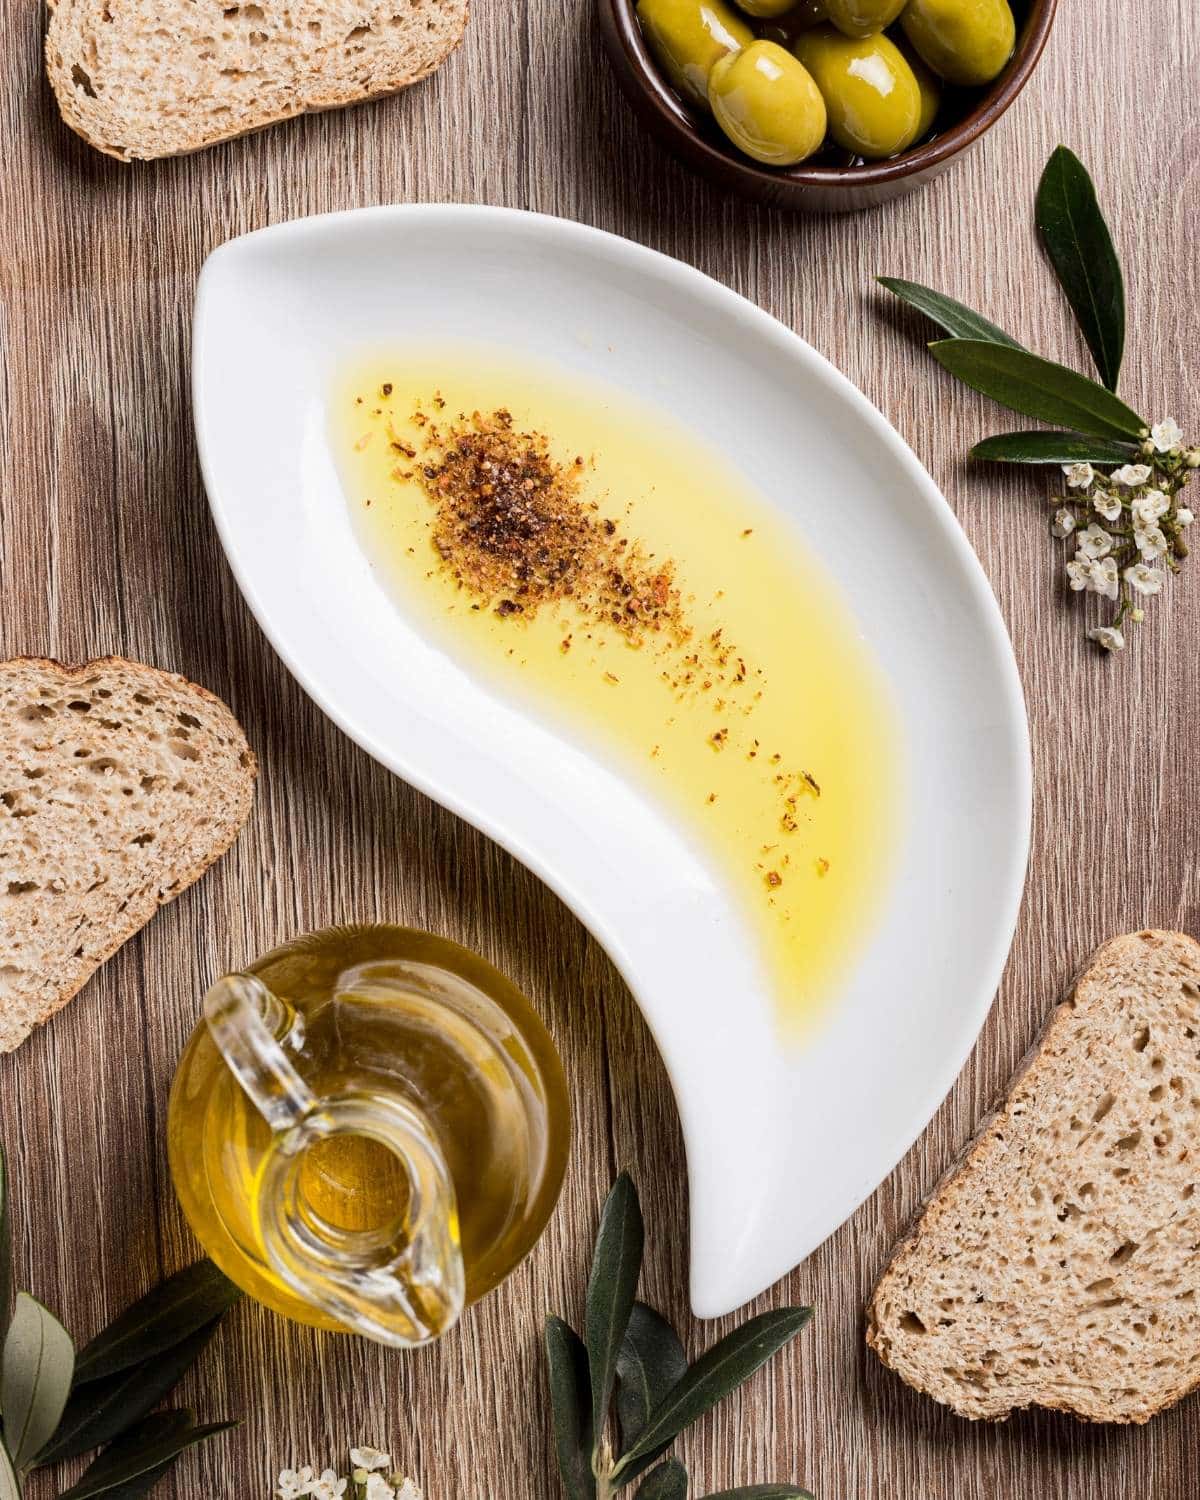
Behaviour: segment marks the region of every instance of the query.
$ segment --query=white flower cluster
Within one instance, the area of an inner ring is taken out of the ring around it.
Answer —
[[[1105,476],[1086,461],[1062,465],[1068,494],[1054,500],[1053,534],[1060,539],[1075,536],[1075,554],[1065,563],[1069,587],[1076,592],[1092,592],[1118,605],[1112,623],[1087,630],[1087,636],[1108,651],[1122,650],[1126,642],[1121,627],[1126,619],[1140,623],[1145,613],[1135,599],[1160,593],[1168,571],[1175,572],[1188,550],[1182,535],[1194,520],[1192,511],[1179,503],[1179,494],[1200,464],[1200,448],[1184,449],[1180,427],[1169,417],[1144,432],[1141,453],[1148,462],[1125,463]]]
[[[349,1455],[351,1470],[349,1476],[339,1477],[331,1467],[319,1473],[311,1465],[286,1469],[279,1474],[275,1493],[279,1500],[366,1500],[422,1500],[421,1490],[414,1481],[391,1472],[391,1455],[366,1445],[350,1449]]]

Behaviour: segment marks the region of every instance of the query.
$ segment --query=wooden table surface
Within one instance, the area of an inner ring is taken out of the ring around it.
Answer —
[[[1043,480],[969,469],[961,455],[1004,416],[944,378],[922,351],[918,323],[881,314],[871,278],[882,271],[929,281],[967,300],[1051,356],[1083,356],[1030,227],[1033,187],[1052,146],[1066,140],[1093,166],[1126,269],[1132,315],[1123,393],[1138,409],[1200,429],[1200,402],[1188,375],[1200,289],[1194,229],[1200,185],[1200,11],[1193,0],[1065,0],[1043,64],[1015,108],[948,177],[908,200],[852,218],[789,218],[717,196],[642,138],[608,74],[587,0],[480,0],[464,47],[431,82],[385,103],[291,123],[188,159],[125,167],[93,152],[62,127],[40,70],[41,13],[6,0],[0,71],[5,166],[0,176],[0,654],[44,653],[72,660],[114,651],[186,673],[227,697],[263,761],[256,809],[234,852],[111,961],[68,1010],[0,1066],[0,1129],[12,1155],[18,1278],[84,1338],[162,1273],[196,1256],[167,1179],[163,1128],[169,1079],[208,979],[298,931],[350,918],[402,920],[453,936],[488,955],[534,997],[564,1053],[576,1115],[574,1155],[560,1207],[532,1259],[437,1348],[404,1358],[358,1340],[315,1336],[246,1304],[237,1309],[185,1392],[205,1416],[241,1415],[244,1426],[182,1462],[175,1493],[265,1499],[280,1464],[332,1459],[353,1439],[389,1445],[437,1500],[545,1500],[557,1496],[539,1335],[548,1310],[576,1319],[599,1204],[619,1164],[634,1168],[647,1206],[650,1242],[644,1292],[679,1321],[693,1350],[718,1333],[687,1315],[685,1162],[671,1092],[646,1028],[604,954],[552,895],[503,852],[375,765],[307,702],[260,635],[225,566],[201,490],[188,409],[188,326],[200,262],[226,237],[302,214],[369,204],[424,200],[510,204],[586,221],[678,256],[734,287],[794,327],[868,393],[932,469],[979,554],[1011,628],[1032,723],[1036,796],[1030,876],[1011,961],[978,1048],[930,1128],[860,1212],[759,1306],[814,1302],[817,1317],[797,1345],[682,1444],[697,1495],[749,1480],[800,1478],[823,1500],[1195,1499],[1200,1458],[1200,1397],[1140,1429],[1092,1428],[1037,1414],[992,1429],[969,1425],[912,1393],[863,1349],[862,1303],[899,1230],[1002,1086],[1074,967],[1100,939],[1146,923],[1200,931],[1196,725],[1200,710],[1200,580],[1193,571],[1156,602],[1122,660],[1102,659],[1083,643],[1080,601],[1060,588],[1061,557],[1046,533]]]

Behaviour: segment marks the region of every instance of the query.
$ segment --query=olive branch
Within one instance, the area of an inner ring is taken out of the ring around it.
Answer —
[[[77,1353],[65,1328],[43,1305],[25,1292],[18,1292],[11,1311],[11,1234],[5,1158],[0,1152],[0,1500],[21,1500],[25,1475],[103,1448],[78,1481],[62,1492],[59,1500],[136,1500],[166,1476],[184,1450],[235,1425],[229,1421],[200,1425],[187,1409],[153,1410],[200,1355],[240,1292],[209,1261],[201,1261],[166,1279],[117,1318]]]
[[[606,1500],[640,1477],[635,1500],[687,1500],[688,1474],[677,1458],[664,1456],[676,1437],[745,1381],[802,1330],[811,1317],[811,1307],[788,1307],[753,1317],[690,1364],[675,1330],[658,1312],[635,1299],[643,1255],[644,1227],[637,1192],[627,1172],[620,1174],[603,1208],[587,1291],[583,1340],[559,1317],[547,1318],[545,1334],[558,1466],[568,1500]],[[813,1500],[808,1491],[787,1483],[747,1485],[707,1497],[715,1500]],[[610,1408],[616,1397],[616,1445],[610,1440]]]
[[[1004,433],[976,443],[971,456],[985,461],[1062,466],[1067,493],[1052,496],[1054,535],[1075,538],[1075,551],[1065,566],[1071,591],[1097,594],[1117,606],[1109,622],[1088,629],[1088,637],[1110,652],[1125,648],[1124,626],[1144,619],[1142,600],[1161,591],[1167,574],[1176,574],[1189,551],[1184,535],[1194,517],[1179,497],[1200,463],[1200,447],[1187,447],[1173,417],[1149,424],[1115,393],[1125,345],[1125,287],[1118,257],[1088,171],[1070,149],[1060,145],[1052,155],[1038,185],[1035,220],[1049,259],[1089,348],[1102,383],[1031,353],[1002,329],[955,300],[918,283],[887,277],[877,278],[884,287],[929,317],[949,336],[928,346],[935,359],[958,380],[1014,411],[1058,428]]]

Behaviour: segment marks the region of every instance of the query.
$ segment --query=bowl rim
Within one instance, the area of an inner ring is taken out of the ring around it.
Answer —
[[[597,0],[606,37],[623,52],[627,67],[616,70],[626,92],[632,96],[636,79],[641,99],[654,110],[666,131],[715,171],[731,171],[762,186],[778,185],[861,188],[893,183],[938,167],[969,147],[1003,116],[1027,83],[1045,48],[1057,12],[1058,0],[1030,0],[1028,14],[1018,36],[1014,52],[999,81],[964,119],[925,145],[880,162],[850,167],[806,167],[770,168],[715,145],[697,125],[691,111],[667,83],[651,56],[635,14],[635,0]]]

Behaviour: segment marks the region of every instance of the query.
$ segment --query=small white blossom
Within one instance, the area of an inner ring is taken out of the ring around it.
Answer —
[[[373,1447],[365,1446],[350,1449],[349,1455],[353,1468],[363,1470],[369,1473],[388,1469],[392,1461],[389,1454]]]
[[[1135,528],[1134,539],[1138,549],[1145,561],[1152,561],[1166,554],[1167,546],[1165,535],[1159,526],[1155,525],[1144,528]]]
[[[1192,511],[1186,507],[1179,507],[1175,514],[1175,524],[1181,528],[1185,528],[1189,526],[1193,523],[1194,517]]]
[[[1130,487],[1145,483],[1151,475],[1150,466],[1143,464],[1132,465],[1126,464],[1115,470],[1110,476],[1113,482]]]
[[[413,1480],[405,1478],[396,1492],[396,1500],[423,1500],[422,1492]]]
[[[1164,576],[1161,570],[1150,566],[1143,562],[1126,568],[1123,575],[1126,581],[1138,593],[1148,595],[1158,594],[1163,587]]]
[[[1173,448],[1180,444],[1183,436],[1181,429],[1173,418],[1167,418],[1151,426],[1150,437],[1156,450],[1160,453],[1167,453]]]
[[[1120,518],[1122,511],[1122,503],[1119,497],[1113,492],[1098,490],[1090,497],[1090,503],[1097,513],[1110,522],[1115,522]]]
[[[285,1469],[279,1474],[277,1484],[277,1493],[281,1500],[297,1500],[311,1494],[314,1472],[312,1466],[306,1465],[299,1470]]]
[[[1119,591],[1118,570],[1115,558],[1109,556],[1092,562],[1088,582],[1089,590],[1114,600],[1118,597]]]
[[[313,1500],[340,1500],[345,1493],[348,1481],[344,1478],[339,1478],[333,1469],[328,1468],[312,1483],[309,1493]]]
[[[1071,589],[1077,592],[1087,589],[1091,576],[1091,562],[1077,557],[1068,561],[1066,567]]]
[[[1078,535],[1078,547],[1083,556],[1091,560],[1103,558],[1111,551],[1113,539],[1110,534],[1097,524],[1093,523]]]
[[[1096,642],[1107,651],[1118,651],[1124,649],[1125,643],[1123,634],[1119,628],[1109,626],[1093,627],[1087,631],[1088,638]]]
[[[1092,464],[1085,462],[1062,465],[1062,470],[1067,480],[1067,484],[1073,488],[1086,488],[1091,485],[1095,476]]]
[[[1052,530],[1055,537],[1064,538],[1070,534],[1075,528],[1077,523],[1074,514],[1068,509],[1064,507],[1057,510],[1054,517]]]
[[[1159,520],[1169,509],[1169,500],[1161,490],[1151,489],[1146,491],[1132,502],[1131,508],[1135,526],[1149,527]]]
[[[381,1474],[377,1472],[370,1472],[366,1481],[365,1500],[396,1500],[396,1492]]]

